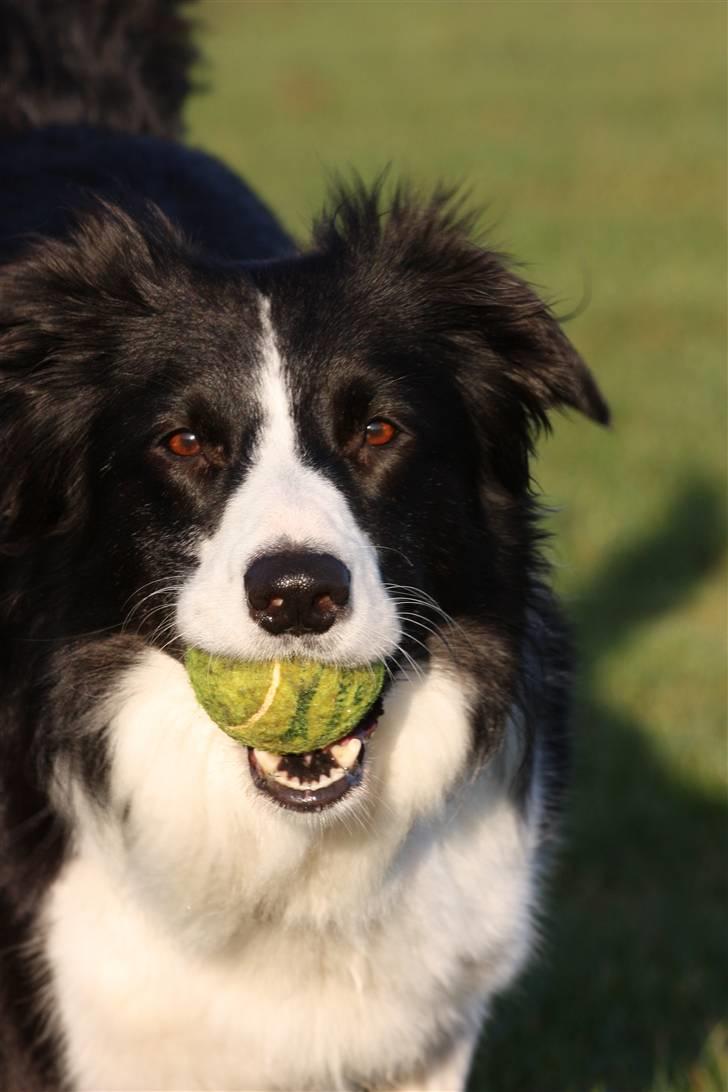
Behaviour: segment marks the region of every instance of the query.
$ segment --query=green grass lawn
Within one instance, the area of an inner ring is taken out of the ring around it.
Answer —
[[[576,779],[560,862],[551,887],[541,959],[495,1010],[470,1084],[473,1092],[713,1092],[728,1089],[728,802],[726,795],[725,365],[726,5],[716,2],[415,2],[243,3],[209,0],[201,6],[209,88],[189,109],[190,141],[223,156],[265,195],[290,229],[301,239],[324,194],[327,172],[353,166],[370,178],[386,164],[426,186],[438,179],[467,180],[475,201],[486,206],[495,241],[529,262],[529,274],[565,312],[584,305],[568,331],[598,376],[615,412],[610,433],[581,421],[559,419],[535,472],[554,514],[556,580],[571,607],[581,650]]]

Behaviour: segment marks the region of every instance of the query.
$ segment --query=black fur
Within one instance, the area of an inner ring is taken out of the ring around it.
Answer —
[[[82,123],[123,132],[171,138],[181,135],[181,108],[190,89],[189,69],[197,54],[190,42],[189,25],[175,0],[129,0],[116,4],[89,0],[70,5],[64,0],[0,0],[0,130],[19,131],[55,123],[66,125]]]
[[[546,586],[528,467],[535,435],[554,407],[573,407],[604,424],[608,412],[591,376],[544,303],[495,253],[472,242],[472,221],[447,192],[423,201],[403,188],[386,198],[383,186],[340,188],[316,227],[311,247],[299,253],[264,206],[218,162],[165,141],[176,132],[192,52],[173,4],[93,5],[88,21],[77,6],[1,3],[0,172],[0,633],[0,844],[0,1085],[14,1092],[47,1092],[59,1082],[52,1031],[42,1034],[38,995],[45,969],[26,947],[32,937],[38,903],[69,849],[68,832],[49,795],[53,766],[62,757],[103,806],[108,762],[103,732],[78,731],[116,674],[144,642],[162,643],[159,620],[170,616],[172,595],[154,616],[139,608],[145,583],[191,565],[183,545],[190,532],[215,527],[228,495],[244,475],[260,423],[247,396],[261,287],[272,299],[272,319],[288,364],[306,459],[338,484],[376,544],[385,581],[419,588],[444,610],[422,608],[435,636],[424,650],[422,630],[410,625],[405,648],[414,657],[433,655],[474,679],[479,697],[473,742],[481,759],[498,746],[514,697],[527,713],[537,706],[556,798],[564,763],[569,654],[562,624]],[[205,438],[206,459],[192,467],[170,460],[159,441],[183,420]],[[380,414],[401,426],[397,442],[376,453],[352,442],[367,420]],[[520,791],[530,777],[529,746],[524,746]]]

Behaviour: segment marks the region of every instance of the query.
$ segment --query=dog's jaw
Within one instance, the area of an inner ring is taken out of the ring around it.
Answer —
[[[306,900],[302,896],[302,865],[327,829],[349,835],[360,830],[359,848],[369,848],[377,875],[393,846],[400,845],[419,819],[437,814],[466,770],[472,738],[466,683],[434,667],[417,679],[402,679],[391,688],[382,718],[367,744],[368,754],[362,782],[336,805],[312,816],[284,811],[258,792],[250,772],[246,749],[225,735],[199,706],[184,668],[167,654],[150,650],[121,678],[98,717],[107,727],[112,757],[108,815],[96,815],[77,790],[79,814],[71,820],[103,842],[109,837],[115,847],[112,858],[122,852],[125,873],[151,907],[156,905],[162,918],[190,936],[195,945],[223,947],[245,919],[280,899],[278,914],[286,921],[305,919]],[[336,918],[346,903],[346,885],[337,884],[329,912]],[[357,889],[367,886],[364,876],[368,854],[363,853]],[[359,913],[355,903],[347,912]]]

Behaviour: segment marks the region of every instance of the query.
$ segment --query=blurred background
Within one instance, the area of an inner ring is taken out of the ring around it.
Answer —
[[[541,956],[513,992],[499,1002],[478,1055],[470,1092],[724,1092],[728,1087],[728,828],[726,717],[725,465],[726,461],[726,4],[719,2],[312,2],[204,0],[198,11],[205,62],[188,114],[190,142],[223,157],[264,196],[294,235],[303,241],[332,171],[354,167],[370,179],[386,165],[426,187],[440,179],[466,182],[495,243],[527,262],[525,275],[542,288],[561,314],[578,311],[566,330],[593,368],[615,412],[610,433],[575,419],[556,418],[554,435],[543,443],[534,474],[550,506],[556,579],[576,627],[580,652],[576,774],[563,845],[548,901]]]

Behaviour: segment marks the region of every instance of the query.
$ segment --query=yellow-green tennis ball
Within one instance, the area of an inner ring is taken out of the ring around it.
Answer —
[[[342,667],[310,661],[245,662],[213,655],[191,648],[186,654],[186,668],[198,701],[217,725],[239,742],[249,746],[277,753],[301,753],[321,748],[347,735],[362,719],[380,693],[384,679],[384,665],[379,663],[358,667]]]

